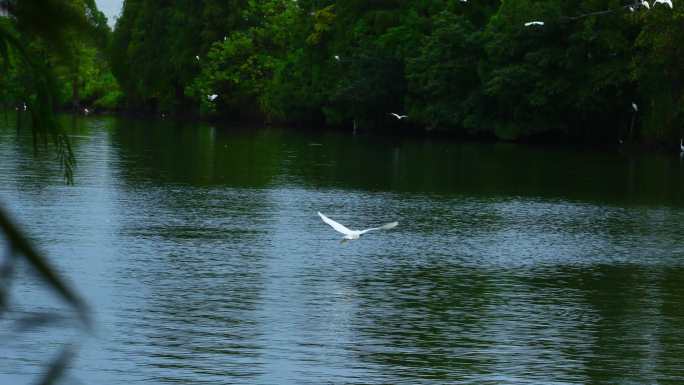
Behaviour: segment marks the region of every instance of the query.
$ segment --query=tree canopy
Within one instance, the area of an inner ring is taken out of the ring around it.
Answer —
[[[661,3],[648,8],[628,0],[494,0],[472,1],[450,0],[386,0],[369,2],[354,0],[235,0],[219,2],[207,0],[127,0],[116,26],[111,47],[112,67],[131,108],[228,118],[256,118],[274,121],[350,126],[356,124],[369,129],[398,129],[409,126],[463,135],[515,140],[538,137],[565,138],[581,141],[618,141],[670,142],[679,137],[682,120],[681,49],[678,44],[684,12],[676,1],[673,8]],[[399,122],[388,113],[407,113],[410,118]]]

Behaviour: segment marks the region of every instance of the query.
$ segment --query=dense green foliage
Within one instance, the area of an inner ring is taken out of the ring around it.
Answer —
[[[534,136],[612,141],[622,139],[671,142],[678,138],[683,120],[681,71],[684,54],[678,47],[684,13],[675,0],[674,10],[662,4],[630,11],[626,0],[509,0],[505,1],[415,0],[360,1],[356,0],[235,0],[219,2],[208,0],[127,0],[115,31],[112,48],[112,66],[130,105],[153,111],[157,110],[232,118],[263,118],[270,120],[379,128],[421,127],[430,130],[447,130],[457,134],[514,140]],[[397,121],[388,112],[408,113],[409,120]],[[544,25],[524,25],[533,20],[544,20]],[[632,101],[640,107],[638,113],[633,112]]]
[[[11,13],[10,17],[0,18],[0,31],[16,43],[1,60],[6,69],[0,79],[0,97],[4,108],[27,105],[37,109],[36,103],[31,101],[36,97],[38,89],[34,81],[49,75],[49,91],[53,98],[52,107],[71,107],[78,109],[83,106],[93,105],[110,109],[115,107],[121,95],[118,85],[109,68],[106,52],[111,32],[107,25],[105,16],[97,10],[94,0],[73,0],[65,1],[51,0],[46,2],[22,1],[11,1],[6,4]],[[52,20],[52,13],[61,14],[62,23],[58,29]],[[27,66],[23,65],[28,61],[32,63]],[[36,72],[37,65],[42,68]]]

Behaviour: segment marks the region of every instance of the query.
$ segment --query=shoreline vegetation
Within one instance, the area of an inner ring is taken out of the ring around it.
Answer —
[[[112,32],[92,0],[50,0],[72,4],[88,18],[97,34],[69,34],[65,44],[56,44],[26,28],[13,17],[0,17],[2,28],[22,42],[31,56],[45,63],[54,74],[56,103],[63,110],[206,120],[215,123],[235,122],[262,123],[293,127],[327,127],[402,135],[422,134],[486,141],[576,144],[671,149],[678,144],[684,128],[684,57],[676,37],[684,35],[684,8],[660,3],[649,8],[630,0],[477,1],[418,0],[371,2],[351,0],[263,0],[197,1],[127,0]],[[0,80],[4,108],[34,107],[36,98],[28,72],[16,63],[12,50],[0,59],[8,69]],[[400,120],[392,113],[409,116]]]

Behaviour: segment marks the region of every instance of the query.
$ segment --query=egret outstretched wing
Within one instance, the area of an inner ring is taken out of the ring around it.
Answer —
[[[320,212],[318,212],[318,214],[325,223],[329,224],[332,228],[341,233],[345,235],[349,235],[353,233],[354,232],[343,225],[329,218]]]
[[[395,222],[388,223],[382,226],[373,228],[366,229],[359,232],[359,234],[364,234],[371,231],[378,230],[388,230],[393,228],[397,226],[398,224],[399,223],[395,221]]]
[[[671,0],[656,0],[653,2],[653,6],[654,6],[659,3],[667,5],[672,9],[673,7]]]

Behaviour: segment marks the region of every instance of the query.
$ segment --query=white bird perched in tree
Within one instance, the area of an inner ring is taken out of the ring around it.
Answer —
[[[632,107],[635,112],[638,112],[638,107],[636,103],[632,102]]]
[[[535,25],[542,26],[544,25],[544,22],[540,21],[530,21],[532,22],[527,22],[523,25],[526,27]]]
[[[397,226],[399,222],[391,222],[379,227],[371,228],[363,230],[351,230],[339,223],[329,218],[320,212],[317,213],[323,221],[329,225],[335,230],[339,232],[344,235],[344,236],[341,242],[343,243],[349,240],[355,240],[360,238],[360,236],[371,231],[378,230],[388,230],[393,228]]]
[[[340,61],[340,56],[338,55],[334,55],[334,59],[338,61]]]
[[[200,58],[197,54],[195,57],[197,61],[200,61]]]
[[[653,4],[653,6],[654,6],[659,3],[665,4],[669,6],[672,10],[673,6],[672,1],[670,0],[655,0]]]
[[[683,153],[684,153],[684,142],[682,138],[680,138],[680,152]]]
[[[209,101],[213,101],[219,96],[216,94],[211,94],[213,95],[208,95],[207,97]]]
[[[391,115],[398,119],[399,120],[409,117],[406,115],[401,115],[394,113],[390,113],[390,115]]]
[[[643,6],[647,8],[648,9],[650,9],[650,5],[647,1],[643,0],[641,2],[641,6]]]

